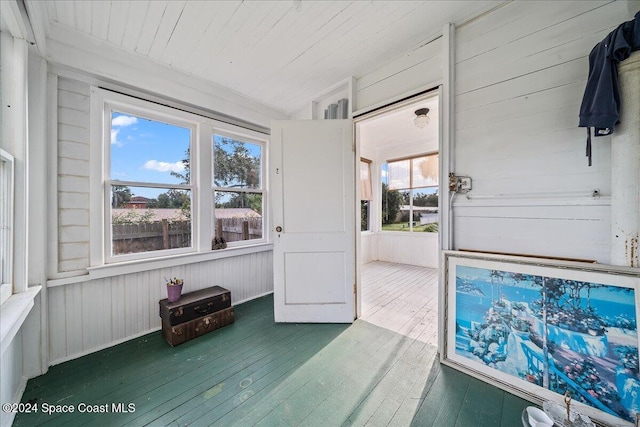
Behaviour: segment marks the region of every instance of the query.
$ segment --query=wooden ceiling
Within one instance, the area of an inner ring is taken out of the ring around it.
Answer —
[[[46,39],[55,39],[64,35],[69,43],[69,33],[76,34],[73,43],[91,43],[95,46],[107,43],[160,64],[216,83],[288,115],[294,114],[327,88],[351,76],[360,77],[391,61],[401,57],[439,36],[445,23],[452,22],[458,25],[496,6],[499,1],[309,1],[291,0],[269,1],[183,1],[179,0],[93,1],[66,0],[60,1],[24,0],[28,10],[37,11]]]

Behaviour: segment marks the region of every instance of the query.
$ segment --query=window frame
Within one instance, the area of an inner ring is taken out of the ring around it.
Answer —
[[[269,139],[267,134],[220,121],[200,114],[151,101],[91,86],[90,97],[91,108],[90,129],[91,150],[90,185],[90,231],[89,244],[90,248],[89,271],[97,271],[102,267],[116,267],[135,262],[153,262],[185,256],[202,256],[216,252],[225,253],[224,249],[212,250],[215,219],[213,195],[213,138],[215,134],[224,135],[243,141],[260,144],[262,148],[261,170],[263,202],[263,238],[237,242],[227,247],[233,251],[243,247],[257,246],[269,243],[268,226],[268,209],[267,152]],[[190,191],[192,247],[142,252],[131,254],[111,255],[110,196],[112,184],[134,186],[142,182],[111,180],[110,167],[111,111],[133,115],[191,129],[190,158],[190,185],[174,184],[143,183],[151,187],[164,188],[182,187]]]
[[[258,239],[251,239],[232,242],[227,242],[227,247],[231,248],[236,247],[263,243],[267,243],[267,218],[266,214],[267,210],[266,187],[267,180],[266,171],[266,154],[267,146],[266,141],[239,134],[220,128],[214,128],[210,138],[211,156],[211,178],[210,183],[213,213],[211,221],[212,233],[212,240],[215,234],[215,224],[217,219],[215,215],[215,195],[216,191],[232,193],[240,193],[261,194],[262,198],[262,238]],[[253,144],[261,146],[260,173],[260,189],[245,189],[230,187],[221,187],[215,186],[214,180],[215,164],[214,151],[213,147],[215,143],[214,138],[217,135],[233,139],[240,142]]]
[[[414,231],[413,221],[414,201],[414,190],[429,189],[435,188],[439,194],[440,188],[440,173],[437,174],[437,182],[435,185],[425,186],[414,186],[414,160],[425,157],[437,157],[438,169],[440,165],[440,154],[437,150],[436,152],[423,153],[404,157],[387,160],[381,165],[381,169],[386,163],[388,171],[389,164],[396,162],[409,161],[409,170],[408,174],[409,178],[409,186],[405,188],[405,187],[390,189],[388,187],[388,191],[409,191],[409,228],[408,233],[413,235]],[[383,230],[382,218],[382,214],[379,223],[380,231],[386,233],[399,232],[395,230]],[[400,231],[400,233],[406,234],[406,231]],[[382,181],[379,186],[382,187]],[[438,212],[440,208],[438,205]],[[389,186],[388,181],[387,184]]]
[[[364,199],[360,198],[360,212],[362,212],[362,208],[365,201],[366,202],[367,216],[367,220],[366,229],[362,229],[362,217],[360,216],[361,219],[360,224],[360,233],[371,233],[373,230],[372,212],[373,212],[372,208],[374,199],[373,190],[374,186],[373,177],[373,161],[364,157],[360,157],[360,166],[362,169],[362,164],[367,164],[368,168],[368,175],[370,190],[372,194],[370,199]],[[362,176],[360,176],[360,180],[362,180]]]
[[[194,221],[198,219],[195,214],[196,202],[194,195],[195,186],[193,176],[197,176],[198,160],[194,149],[198,135],[198,123],[184,117],[180,114],[170,115],[165,112],[148,111],[149,109],[126,105],[116,102],[108,101],[103,104],[103,134],[104,154],[103,158],[104,170],[103,204],[104,208],[104,245],[105,263],[109,264],[113,263],[194,252],[192,248],[197,247],[197,236],[195,232]],[[113,239],[111,221],[111,188],[115,185],[137,187],[189,190],[191,200],[191,247],[140,252],[128,254],[113,255]],[[111,177],[111,146],[112,114],[115,112],[126,114],[179,127],[188,128],[191,132],[189,147],[190,153],[190,165],[191,181],[189,185],[116,180]]]
[[[3,212],[0,216],[0,227],[3,231],[3,236],[0,240],[0,247],[3,258],[0,261],[4,264],[4,268],[0,272],[0,305],[6,301],[14,293],[13,278],[13,248],[15,233],[14,227],[15,203],[15,170],[14,157],[6,151],[0,149],[0,210]]]

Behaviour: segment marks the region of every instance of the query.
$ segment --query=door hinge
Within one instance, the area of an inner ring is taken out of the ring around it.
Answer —
[[[357,294],[357,287],[355,282],[353,285],[353,291],[354,295]]]

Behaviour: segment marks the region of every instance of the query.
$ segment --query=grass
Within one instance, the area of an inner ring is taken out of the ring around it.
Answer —
[[[401,222],[403,223],[383,224],[382,227],[382,231],[406,231],[406,232],[410,231],[409,222]],[[413,231],[416,232],[438,232],[438,223],[426,224],[420,225],[416,225],[414,222]]]

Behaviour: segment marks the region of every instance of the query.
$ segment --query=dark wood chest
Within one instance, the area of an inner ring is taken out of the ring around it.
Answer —
[[[159,300],[160,316],[162,320],[162,328],[164,337],[170,345],[174,346],[230,324],[234,322],[234,309],[231,305],[231,298],[230,291],[220,286],[216,286],[189,293],[183,294],[179,301],[170,303],[167,299]]]

